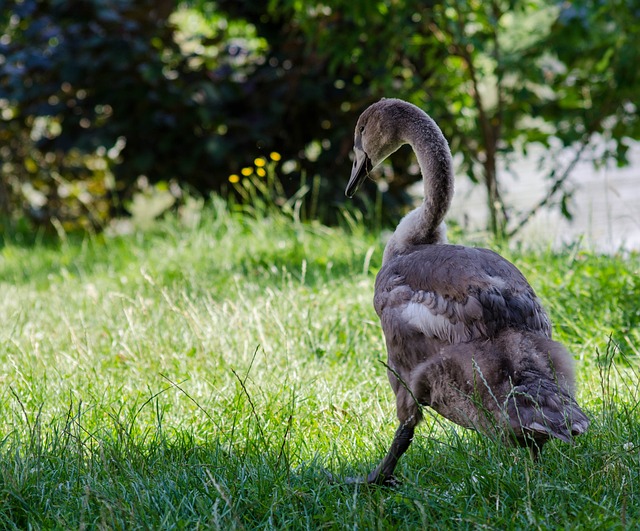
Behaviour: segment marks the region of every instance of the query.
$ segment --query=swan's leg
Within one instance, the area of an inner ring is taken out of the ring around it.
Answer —
[[[387,454],[377,467],[367,476],[366,481],[372,484],[395,484],[393,473],[400,458],[409,447],[412,441],[416,425],[420,422],[422,415],[419,405],[414,394],[410,391],[407,383],[401,379],[397,373],[389,370],[389,379],[396,396],[397,413],[400,423]]]
[[[406,451],[409,447],[412,441],[415,428],[415,422],[411,422],[400,425],[396,432],[390,448],[387,454],[377,467],[365,478],[360,477],[352,478],[346,478],[346,483],[351,484],[356,484],[365,483],[382,485],[385,484],[392,484],[396,483],[393,474],[399,459]]]
[[[407,424],[401,424],[396,432],[390,448],[387,454],[375,470],[372,471],[367,477],[367,482],[375,484],[393,483],[393,473],[399,459],[409,447],[413,438],[415,427],[415,423],[412,422]]]
[[[412,393],[405,382],[400,380],[395,372],[389,371],[389,379],[396,396],[397,414],[401,424],[397,429],[389,450],[384,458],[376,468],[364,478],[346,478],[347,483],[392,484],[396,483],[393,474],[399,459],[404,454],[411,444],[416,426],[422,418],[420,407]]]

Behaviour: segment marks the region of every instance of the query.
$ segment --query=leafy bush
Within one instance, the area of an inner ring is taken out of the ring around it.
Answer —
[[[309,53],[300,30],[290,20],[272,14],[265,17],[262,7],[252,3],[219,2],[219,8],[228,11],[224,16],[204,5],[198,14],[214,31],[181,39],[171,17],[173,2],[123,1],[115,3],[23,0],[2,14],[2,24],[7,30],[0,49],[2,93],[0,103],[7,127],[3,129],[5,173],[12,176],[10,190],[27,203],[33,220],[66,217],[57,206],[62,185],[97,178],[90,164],[78,162],[98,159],[107,172],[99,199],[119,198],[113,205],[118,210],[141,174],[152,183],[174,180],[201,192],[233,190],[227,178],[262,154],[278,152],[284,158],[282,182],[288,196],[296,192],[306,174],[334,175],[343,183],[348,174],[351,130],[356,111],[344,106],[346,84],[336,84],[328,72],[328,60]],[[30,203],[20,183],[29,183],[45,200]],[[322,182],[320,194],[341,197],[341,189]],[[242,20],[240,27],[219,23],[227,15]],[[270,45],[254,52],[252,41],[266,38]],[[214,49],[208,58],[201,47]],[[189,52],[194,42],[201,48]]]

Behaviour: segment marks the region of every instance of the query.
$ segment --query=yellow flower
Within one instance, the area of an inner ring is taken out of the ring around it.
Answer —
[[[264,158],[260,157],[254,160],[254,165],[259,168],[265,166],[266,162]]]
[[[241,169],[241,174],[244,176],[250,176],[253,172],[253,168],[249,167],[245,167]]]
[[[270,155],[271,160],[276,161],[276,162],[281,160],[281,155],[277,152],[273,151],[275,152],[271,152]]]
[[[264,177],[266,175],[266,171],[262,168],[257,168],[256,170],[256,174],[260,177]]]
[[[233,174],[229,176],[228,179],[230,183],[234,184],[238,183],[240,179],[238,175],[237,174]]]

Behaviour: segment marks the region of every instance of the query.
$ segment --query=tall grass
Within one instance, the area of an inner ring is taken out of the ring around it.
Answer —
[[[241,216],[216,198],[186,224],[180,215],[169,216],[149,231],[123,236],[95,236],[54,244],[17,245],[7,242],[1,250],[0,357],[0,526],[4,528],[178,528],[257,529],[288,528],[625,529],[640,525],[640,424],[638,386],[640,343],[640,259],[638,255],[598,256],[576,246],[561,252],[500,249],[523,270],[551,312],[557,338],[570,348],[578,362],[579,400],[593,420],[591,429],[572,446],[553,442],[546,446],[542,461],[536,464],[520,449],[507,448],[429,415],[397,470],[402,485],[392,489],[331,483],[327,470],[337,477],[366,473],[385,454],[395,429],[394,400],[385,376],[383,340],[371,303],[374,277],[381,260],[382,234],[365,230],[354,214],[345,213],[342,228],[297,221],[294,212],[268,209]]]

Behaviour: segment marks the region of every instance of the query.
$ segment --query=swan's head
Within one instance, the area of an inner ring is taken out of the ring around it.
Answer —
[[[415,107],[403,101],[395,99],[383,99],[368,107],[360,116],[357,122],[354,137],[354,161],[350,178],[344,193],[349,197],[353,197],[359,187],[373,169],[407,141],[400,138],[399,129],[400,122],[405,119],[407,107]]]

